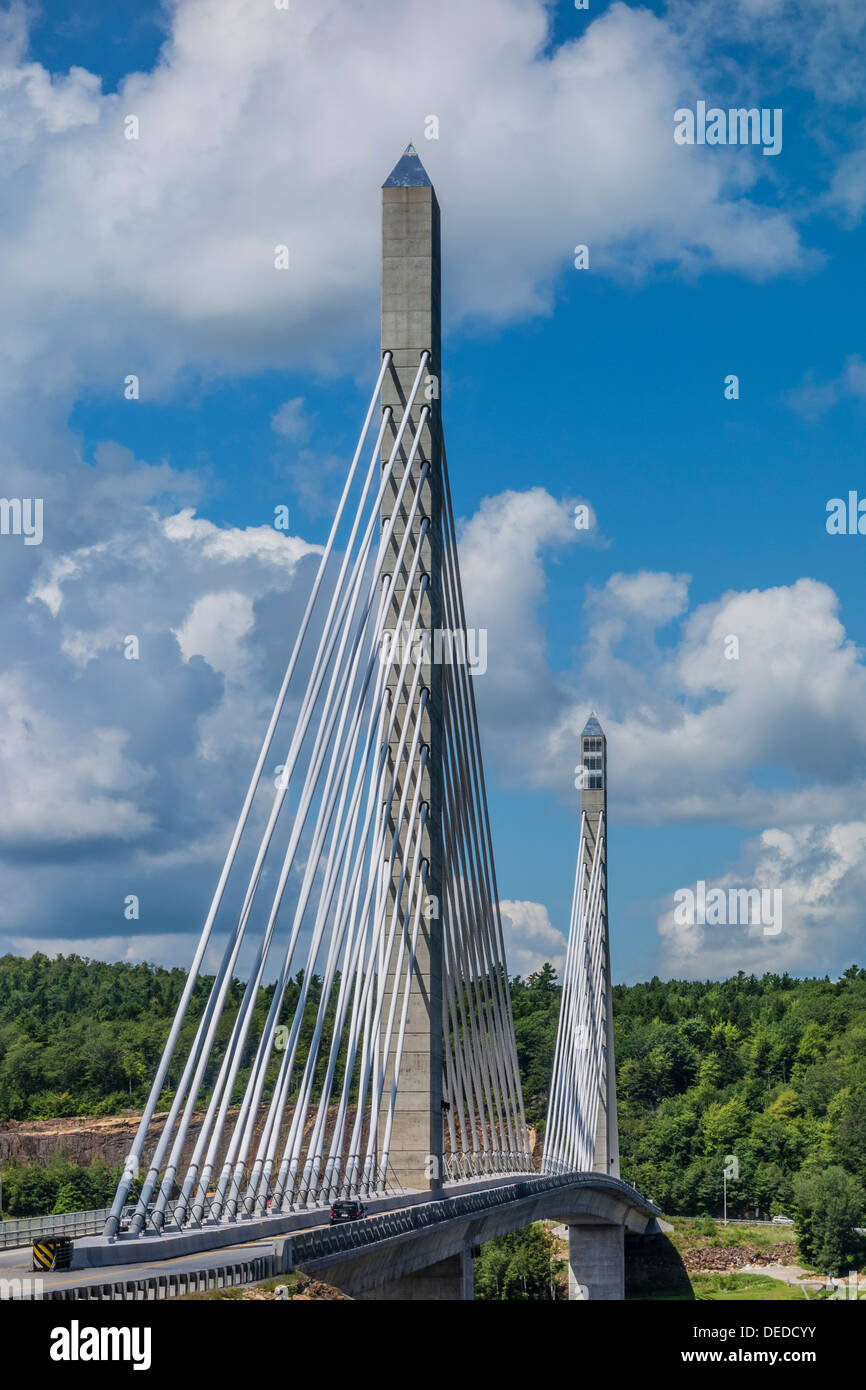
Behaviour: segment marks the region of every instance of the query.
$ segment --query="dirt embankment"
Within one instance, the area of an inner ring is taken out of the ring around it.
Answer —
[[[287,1301],[353,1301],[350,1297],[334,1287],[303,1274],[293,1275],[285,1286],[288,1293]],[[277,1297],[276,1293],[269,1288],[253,1285],[250,1289],[242,1289],[241,1298],[246,1301],[274,1301]]]
[[[111,1166],[121,1165],[130,1149],[141,1117],[140,1112],[127,1112],[120,1115],[102,1117],[86,1116],[40,1120],[8,1121],[0,1127],[0,1162],[13,1159],[23,1163],[36,1162],[45,1164],[57,1151],[63,1151],[75,1163],[86,1165],[94,1158],[102,1159]],[[185,1143],[181,1166],[189,1161],[204,1118],[204,1112],[196,1112]],[[163,1129],[168,1112],[158,1112],[151,1124],[144,1159],[148,1161]],[[255,1141],[260,1135],[265,1113],[262,1109],[256,1126]],[[238,1111],[231,1111],[229,1117],[234,1117]]]
[[[690,1272],[735,1272],[744,1266],[756,1266],[793,1265],[797,1258],[796,1245],[792,1242],[783,1242],[772,1246],[761,1248],[755,1246],[705,1247],[685,1251],[682,1257],[685,1268]]]

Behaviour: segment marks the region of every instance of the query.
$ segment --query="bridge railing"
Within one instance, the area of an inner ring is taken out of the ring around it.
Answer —
[[[30,1244],[33,1239],[54,1234],[70,1237],[100,1234],[110,1208],[101,1208],[72,1213],[6,1220],[0,1223],[0,1249],[9,1249]]]
[[[592,1173],[578,1174],[573,1171],[565,1174],[530,1177],[475,1193],[470,1193],[368,1217],[362,1221],[290,1236],[292,1264],[296,1267],[308,1260],[315,1260],[402,1235],[457,1218],[473,1215],[501,1204],[573,1185],[596,1185],[616,1190],[632,1190],[619,1180]],[[646,1205],[658,1211],[649,1199],[641,1198]]]

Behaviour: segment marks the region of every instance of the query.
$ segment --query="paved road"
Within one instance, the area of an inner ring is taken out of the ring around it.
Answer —
[[[119,1281],[129,1281],[164,1274],[182,1274],[204,1268],[222,1268],[242,1260],[272,1253],[275,1239],[300,1234],[306,1235],[330,1228],[326,1208],[320,1215],[297,1213],[297,1227],[290,1224],[274,1235],[263,1236],[246,1242],[214,1247],[192,1254],[159,1258],[155,1249],[153,1259],[147,1260],[147,1246],[157,1247],[158,1237],[142,1238],[142,1259],[115,1264],[68,1271],[49,1272],[38,1275],[33,1271],[31,1246],[16,1247],[8,1251],[0,1251],[0,1279],[31,1279],[42,1277],[45,1288],[69,1288],[86,1287]],[[402,1201],[398,1198],[372,1199],[367,1202],[368,1215],[374,1215],[386,1210],[389,1215],[398,1216],[416,1202],[421,1194],[416,1193],[411,1200]],[[491,1184],[514,1182],[513,1176],[492,1180]]]
[[[168,1259],[164,1257],[75,1270],[36,1273],[32,1267],[32,1250],[30,1246],[0,1252],[0,1279],[42,1280],[45,1288],[76,1288],[171,1274],[182,1274],[204,1268],[217,1269],[255,1256],[273,1253],[276,1237],[265,1237]],[[304,1235],[331,1228],[327,1216],[322,1221],[302,1227]],[[408,1208],[395,1208],[391,1214],[396,1215]]]
[[[204,1268],[218,1269],[255,1256],[271,1254],[279,1234],[170,1258],[165,1257],[75,1270],[37,1273],[32,1267],[32,1250],[30,1245],[0,1252],[0,1279],[42,1279],[44,1288],[82,1288],[119,1281],[128,1281],[170,1274],[183,1274]],[[330,1229],[327,1213],[322,1212],[322,1221],[304,1222],[301,1228],[304,1235]],[[411,1204],[392,1206],[391,1201],[373,1201],[368,1204],[368,1212],[375,1212],[380,1205],[387,1206],[390,1215],[397,1216]],[[286,1230],[280,1234],[287,1236],[299,1233]],[[157,1245],[157,1238],[153,1236],[153,1245]]]
[[[45,1288],[62,1288],[87,1287],[120,1280],[126,1281],[163,1274],[189,1272],[201,1268],[216,1268],[232,1264],[243,1258],[273,1252],[273,1239],[265,1239],[179,1257],[171,1260],[165,1258],[76,1271],[48,1272],[37,1275],[32,1268],[32,1254],[30,1248],[14,1250],[0,1254],[0,1279],[42,1279]]]
[[[424,1242],[437,1250],[442,1243],[442,1232],[470,1227],[475,1235],[488,1228],[493,1235],[512,1228],[494,1218],[502,1215],[529,1220],[563,1216],[565,1208],[610,1215],[640,1230],[661,1214],[652,1204],[618,1180],[589,1172],[547,1177],[486,1177],[459,1184],[432,1202],[428,1193],[414,1192],[370,1201],[367,1220],[357,1224],[365,1229],[329,1238],[328,1209],[277,1218],[276,1222],[251,1221],[245,1241],[192,1251],[184,1238],[185,1252],[171,1255],[178,1242],[169,1239],[161,1252],[158,1236],[135,1241],[134,1260],[34,1276],[30,1247],[0,1253],[0,1279],[43,1280],[44,1291],[64,1291],[185,1275],[261,1260],[260,1269],[281,1238],[291,1238],[293,1255],[304,1268],[319,1268],[368,1256],[373,1248],[410,1247],[412,1269],[420,1268],[416,1258]]]

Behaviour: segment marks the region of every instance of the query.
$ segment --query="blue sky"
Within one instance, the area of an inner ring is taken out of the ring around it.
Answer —
[[[409,5],[392,37],[380,2],[357,6],[342,26],[334,4],[264,17],[261,5],[185,0],[166,11],[144,4],[80,5],[77,22],[13,6],[4,29],[7,206],[0,223],[14,314],[0,360],[8,497],[40,482],[52,521],[39,552],[1,543],[14,606],[3,688],[11,802],[0,845],[12,888],[0,921],[0,945],[186,960],[303,587],[305,548],[322,541],[376,370],[378,186],[413,138],[442,201],[445,257],[444,423],[472,615],[491,632],[490,671],[478,683],[500,888],[514,970],[561,953],[576,847],[575,736],[593,703],[610,735],[611,906],[616,978],[773,968],[834,973],[862,955],[862,890],[866,867],[863,537],[826,534],[826,501],[866,485],[862,449],[866,389],[863,248],[866,25],[854,1],[736,0],[722,23],[712,4],[572,7],[489,0],[471,17],[449,2],[414,77],[382,87],[390,46],[420,39],[426,7]],[[673,891],[698,880],[784,888],[787,928],[772,940],[749,928],[676,940],[669,923]],[[775,159],[749,147],[674,147],[673,111],[701,100],[784,109],[784,149]],[[166,559],[162,521],[192,506],[201,522],[251,539],[242,574],[214,574],[207,535],[184,541],[197,552]],[[236,669],[220,670],[212,631],[196,649],[195,604],[227,589],[255,611]],[[254,544],[279,502],[289,505],[296,569],[275,574]],[[117,643],[145,624],[161,661],[130,694]],[[148,908],[135,941],[113,906],[141,883]],[[292,285],[275,284],[266,257],[279,240],[293,244]],[[597,524],[588,542],[569,529],[569,506],[589,501]],[[68,817],[38,813],[55,766]],[[722,632],[741,634],[741,661],[714,666]],[[125,112],[141,113],[142,140],[123,144],[117,132]],[[123,400],[125,373],[141,374],[142,400]],[[573,269],[573,246],[590,245],[590,270]],[[427,113],[440,113],[439,139],[423,139]],[[724,399],[727,374],[739,376],[739,400]],[[288,434],[272,421],[292,401]],[[28,725],[43,752],[27,754]]]

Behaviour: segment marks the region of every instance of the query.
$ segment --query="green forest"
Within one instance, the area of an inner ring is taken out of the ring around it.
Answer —
[[[739,1173],[727,1183],[730,1215],[792,1213],[809,1201],[832,1201],[861,1214],[866,1174],[866,970],[852,966],[841,979],[795,979],[786,975],[738,976],[723,982],[652,981],[613,989],[622,1175],[672,1214],[720,1213],[726,1157],[734,1155]],[[185,978],[181,970],[39,955],[0,957],[0,1121],[110,1113],[142,1106]],[[561,993],[553,969],[547,966],[532,976],[510,982],[519,1059],[528,1121],[540,1132],[544,1123]],[[76,1185],[91,1198],[111,1185],[108,1171],[71,1175],[59,1158],[52,1183],[69,1203]],[[197,984],[189,1030],[202,1009],[211,981],[205,976]],[[288,992],[281,1018],[290,1019],[300,986],[296,980]],[[6,1167],[3,1186],[12,1199],[22,1177]],[[263,989],[256,1010],[261,1025],[271,997]],[[237,1005],[243,988],[235,982],[232,995]],[[162,1103],[170,1103],[172,1074]],[[228,1010],[220,1028],[231,1027]]]
[[[86,960],[75,955],[52,959],[36,952],[31,958],[0,956],[0,1121],[110,1114],[143,1106],[186,978],[184,970]],[[161,1105],[168,1108],[182,1065],[214,979],[203,975],[197,980]],[[226,1042],[243,993],[243,983],[233,979],[217,1032],[217,1046]],[[314,979],[309,992],[299,1047],[301,1061],[305,1056],[320,998],[320,982]],[[273,985],[260,989],[250,1032],[252,1038],[261,1034],[273,994]],[[288,984],[279,1022],[291,1021],[303,982],[301,976]],[[249,1066],[240,1070],[235,1095],[241,1096],[249,1073]],[[205,1088],[214,1083],[215,1066],[205,1075]],[[275,1077],[279,1059],[273,1058],[269,1080]],[[254,1046],[250,1042],[247,1061],[251,1065]]]
[[[672,1214],[721,1213],[723,1196],[723,1170],[728,1154],[736,1157],[739,1177],[728,1181],[728,1208],[731,1215],[791,1214],[819,1173],[842,1170],[837,1180],[856,1207],[866,1185],[866,970],[852,965],[838,981],[770,974],[758,978],[741,974],[722,982],[660,981],[613,988],[618,1109],[622,1175]],[[520,1066],[529,1121],[543,1125],[559,996],[552,968],[546,967],[536,975],[512,985]]]

